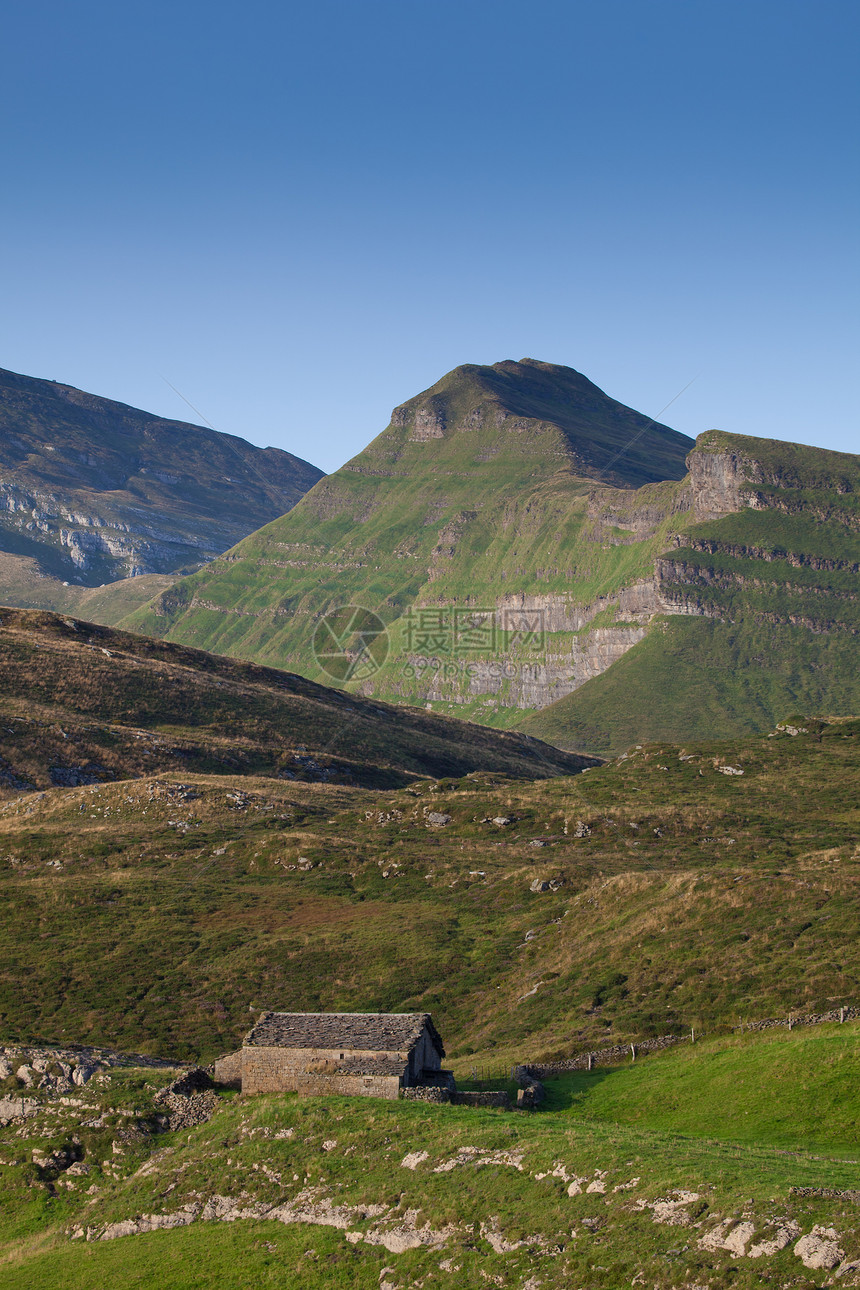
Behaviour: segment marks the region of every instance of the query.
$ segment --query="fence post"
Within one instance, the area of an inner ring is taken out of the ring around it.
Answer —
[[[632,1056],[632,1061],[635,1062],[636,1058],[636,1048],[634,1044],[630,1044],[630,1048]]]
[[[695,1032],[694,1028],[691,1028],[691,1043],[695,1043]]]
[[[840,1007],[840,1024],[844,1022],[845,1007]]]
[[[792,1016],[793,1015],[789,1014],[788,1021],[788,1027],[789,1031],[791,1031],[793,1027],[793,1021]]]
[[[587,1054],[588,1062],[587,1068],[589,1072],[592,1070],[593,1061],[591,1052]]]

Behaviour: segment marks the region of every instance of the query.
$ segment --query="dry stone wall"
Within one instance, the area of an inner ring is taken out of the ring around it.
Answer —
[[[766,1019],[749,1022],[742,1022],[733,1029],[739,1032],[752,1031],[761,1031],[778,1027],[784,1027],[791,1029],[797,1026],[804,1026],[831,1023],[839,1023],[860,1018],[860,1007],[850,1006],[845,1006],[824,1012],[804,1014],[791,1014],[787,1017]]]
[[[525,1073],[538,1080],[576,1070],[587,1070],[598,1065],[611,1065],[633,1056],[666,1049],[680,1042],[684,1042],[684,1038],[672,1035],[668,1035],[633,1043],[619,1044],[580,1054],[572,1058],[552,1063],[528,1063],[521,1068]]]
[[[589,1070],[598,1065],[609,1065],[691,1041],[691,1035],[666,1035],[660,1037],[615,1045],[578,1054],[568,1059],[549,1063],[528,1063],[514,1068],[513,1078],[520,1080],[522,1074],[538,1080],[576,1070]],[[839,1023],[860,1018],[860,1006],[846,1005],[826,1011],[741,1022],[730,1030],[735,1033],[757,1032],[775,1028],[792,1029],[796,1026]]]
[[[493,1107],[507,1110],[511,1109],[510,1097],[506,1090],[493,1090],[473,1092],[469,1091],[456,1092],[453,1097],[453,1104],[474,1107]]]

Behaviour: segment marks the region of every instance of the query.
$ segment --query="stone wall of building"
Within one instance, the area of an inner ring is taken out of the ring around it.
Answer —
[[[354,1075],[309,1073],[295,1075],[295,1091],[301,1095],[310,1096],[336,1095],[343,1096],[366,1096],[394,1100],[400,1096],[401,1078],[395,1075]]]
[[[366,1058],[367,1054],[341,1050],[290,1049],[279,1047],[248,1046],[242,1049],[242,1092],[246,1094],[293,1091],[310,1095],[340,1093],[397,1098],[400,1086],[400,1075],[391,1073],[347,1074],[338,1071],[339,1062],[355,1057]],[[389,1054],[378,1054],[376,1059],[385,1060]],[[403,1056],[404,1071],[407,1058]]]
[[[420,1080],[424,1071],[439,1071],[441,1067],[441,1057],[429,1034],[425,1030],[412,1052],[409,1059],[409,1076],[410,1082]]]
[[[215,1082],[226,1087],[242,1090],[242,1049],[218,1059],[214,1064],[213,1077]]]

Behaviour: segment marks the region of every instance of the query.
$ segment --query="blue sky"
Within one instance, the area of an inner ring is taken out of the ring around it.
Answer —
[[[384,427],[391,409],[458,364],[530,356],[575,366],[614,396],[655,417],[692,380],[663,417],[691,436],[711,427],[858,451],[857,62],[860,10],[853,0],[535,0],[528,6],[503,0],[315,0],[313,5],[261,2],[32,2],[6,10],[0,99],[3,133],[1,366],[63,381],[172,417],[198,419],[165,382],[174,385],[215,427],[288,449],[332,470]]]

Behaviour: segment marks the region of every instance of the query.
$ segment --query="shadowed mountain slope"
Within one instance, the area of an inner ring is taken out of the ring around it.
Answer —
[[[322,475],[315,466],[275,448],[260,449],[237,437],[190,424],[170,420],[61,384],[0,370],[0,551],[29,562],[30,602],[41,607],[54,591],[49,581],[92,587],[134,575],[174,572],[207,561],[262,524],[287,511]],[[21,591],[20,580],[12,577],[12,587]]]
[[[424,775],[463,775],[480,769],[531,778],[573,773],[594,760],[564,753],[522,735],[501,733],[424,712],[393,708],[317,685],[300,677],[41,612],[0,609],[0,792],[95,783],[171,770],[267,775],[290,780],[329,781],[390,787]]]

